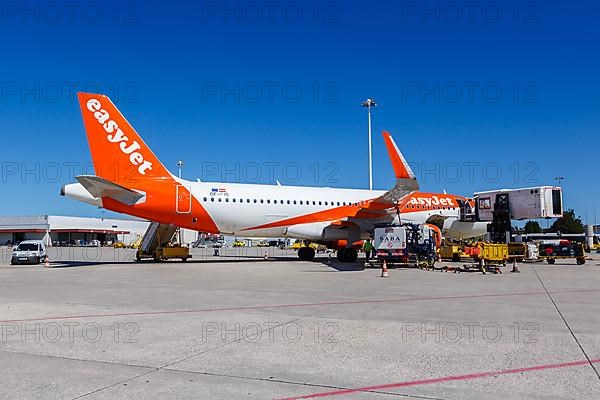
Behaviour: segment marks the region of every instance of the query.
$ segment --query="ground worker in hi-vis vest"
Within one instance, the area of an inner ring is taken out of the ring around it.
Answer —
[[[367,263],[370,259],[371,258],[374,247],[372,243],[370,238],[369,238],[367,239],[366,239],[363,245],[363,249],[365,253]]]

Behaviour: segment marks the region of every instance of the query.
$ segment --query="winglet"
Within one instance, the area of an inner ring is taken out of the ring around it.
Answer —
[[[390,133],[383,131],[383,135],[386,147],[397,179],[416,179],[415,175],[394,141]]]

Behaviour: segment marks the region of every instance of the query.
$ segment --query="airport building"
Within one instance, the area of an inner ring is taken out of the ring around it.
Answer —
[[[88,245],[97,241],[103,244],[110,244],[118,241],[128,244],[132,243],[143,236],[150,222],[142,220],[81,217],[46,215],[39,216],[16,216],[0,217],[0,245],[28,240],[42,240],[48,245]],[[183,243],[190,243],[196,240],[197,232],[183,229]]]

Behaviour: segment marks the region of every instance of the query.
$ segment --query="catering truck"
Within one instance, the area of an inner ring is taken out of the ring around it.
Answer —
[[[474,193],[476,212],[479,221],[493,221],[495,212],[509,210],[511,220],[539,219],[540,218],[559,218],[563,216],[562,197],[562,191],[560,187],[548,186],[535,187],[518,189],[504,189]]]

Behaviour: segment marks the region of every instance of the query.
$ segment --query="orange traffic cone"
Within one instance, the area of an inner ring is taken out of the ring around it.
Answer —
[[[389,277],[389,274],[387,266],[386,260],[383,261],[381,277],[385,277],[385,278]]]
[[[516,258],[514,258],[513,261],[513,267],[511,272],[514,273],[520,273],[519,269],[518,268]]]
[[[44,266],[45,268],[49,268],[50,266],[49,259],[47,255],[46,256],[44,260]]]

